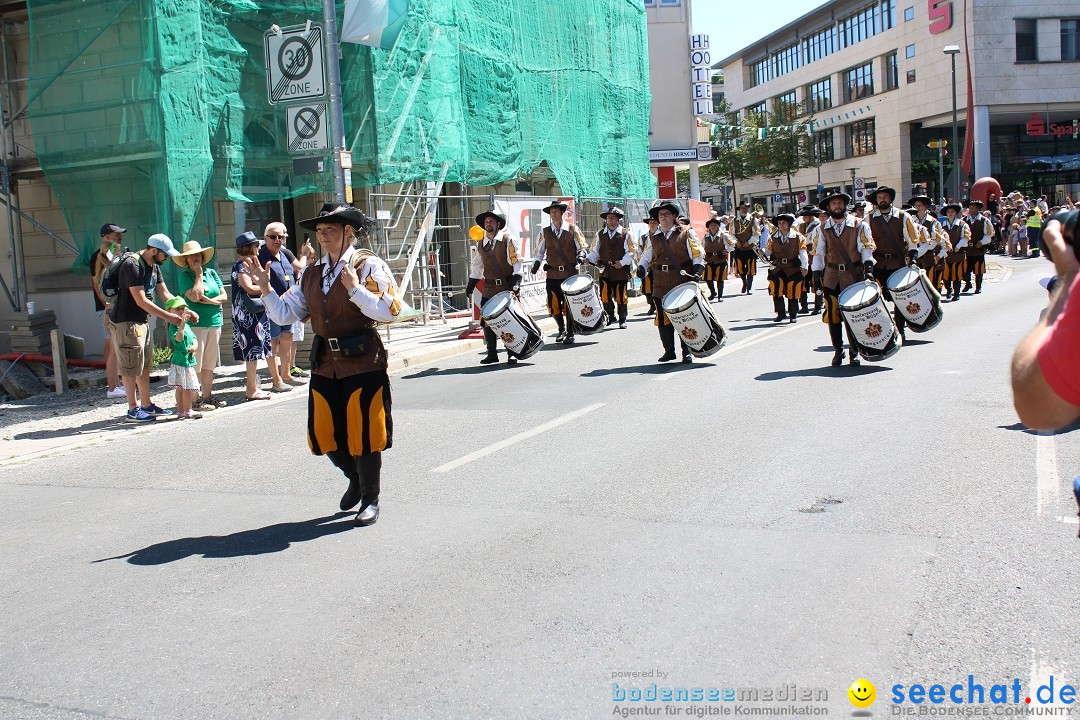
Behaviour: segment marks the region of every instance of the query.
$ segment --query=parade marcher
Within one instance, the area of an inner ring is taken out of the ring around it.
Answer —
[[[777,229],[769,237],[764,252],[774,265],[768,275],[769,289],[777,316],[773,322],[781,322],[786,318],[792,323],[796,322],[800,298],[804,297],[804,276],[808,270],[809,263],[805,237],[792,227],[795,219],[792,214],[783,213],[776,216],[773,221]]]
[[[710,293],[708,300],[716,300],[723,303],[724,283],[727,278],[729,254],[734,245],[729,236],[722,230],[720,221],[716,218],[710,218],[706,224],[707,231],[702,240],[702,245],[705,262],[705,270],[704,279]]]
[[[659,359],[659,363],[676,359],[675,344],[675,329],[663,309],[662,300],[665,294],[676,286],[688,281],[695,281],[701,277],[704,269],[704,259],[700,245],[692,229],[678,227],[675,221],[679,210],[678,206],[667,200],[649,210],[651,215],[659,221],[659,228],[652,234],[642,252],[639,270],[643,276],[647,270],[652,276],[652,291],[656,306],[656,323],[665,352]],[[683,363],[692,363],[692,357],[686,343],[682,343]]]
[[[948,240],[933,209],[933,202],[927,195],[911,197],[910,201],[914,208],[914,219],[926,234],[922,237],[917,250],[916,265],[924,271],[930,284],[940,292],[943,286],[945,254],[948,248]]]
[[[908,213],[900,211],[892,205],[897,191],[887,186],[880,186],[874,190],[873,196],[876,207],[870,217],[869,224],[876,248],[874,254],[874,277],[881,288],[883,298],[887,301],[893,300],[887,281],[892,273],[908,264],[914,264],[917,258],[920,235],[914,220]],[[894,320],[902,339],[906,339],[905,329],[906,323],[905,316],[894,304]]]
[[[563,215],[569,205],[559,202],[553,202],[541,210],[550,216],[550,225],[543,227],[531,272],[536,275],[542,266],[546,273],[547,307],[551,316],[555,319],[558,326],[557,343],[572,344],[575,340],[574,323],[561,286],[561,282],[577,273],[577,265],[584,263],[586,250],[585,240],[574,223],[564,222]]]
[[[959,217],[963,207],[958,203],[946,204],[943,209],[946,215],[946,220],[942,225],[943,232],[948,236],[948,240],[951,247],[945,257],[945,269],[942,277],[947,296],[943,301],[959,301],[961,288],[967,258],[965,249],[970,242],[971,234],[970,226]]]
[[[607,227],[597,231],[593,248],[587,257],[588,261],[600,267],[600,293],[601,301],[608,316],[607,325],[615,323],[615,310],[617,305],[619,329],[626,329],[628,301],[627,289],[631,271],[634,266],[634,255],[635,247],[631,231],[621,226],[620,221],[625,215],[622,209],[617,207],[611,207],[599,215]]]
[[[650,216],[641,220],[648,225],[648,230],[640,236],[636,247],[637,253],[635,260],[636,265],[640,265],[640,253],[644,252],[645,246],[649,244],[651,236],[659,227],[659,223],[657,219]],[[656,304],[652,294],[652,284],[651,277],[647,273],[639,276],[641,280],[641,291],[645,298],[648,308],[645,316],[651,316],[655,314]]]
[[[392,446],[391,390],[387,372],[387,355],[376,327],[378,322],[391,322],[402,310],[397,287],[388,264],[361,244],[375,222],[350,205],[326,203],[317,217],[299,222],[303,228],[316,231],[324,258],[303,273],[301,280],[281,296],[271,290],[269,264],[261,268],[255,258],[244,259],[249,271],[257,281],[268,313],[275,322],[284,325],[309,317],[315,335],[311,350],[312,366],[308,404],[308,444],[314,454],[325,456],[348,477],[349,485],[338,506],[344,511],[360,505],[354,524],[361,526],[371,525],[378,519],[381,482],[382,452]]]
[[[475,217],[476,224],[484,228],[485,236],[478,244],[471,260],[470,276],[465,295],[470,298],[479,280],[483,280],[481,305],[505,290],[518,295],[522,278],[522,262],[518,256],[512,236],[504,229],[507,223],[505,216],[488,210]],[[483,330],[487,354],[479,363],[490,364],[498,361],[497,346],[497,335],[484,321]],[[508,363],[516,362],[516,356],[508,350]]]
[[[818,205],[829,213],[828,221],[816,228],[813,242],[815,246],[813,262],[811,268],[816,275],[815,280],[823,290],[825,302],[825,312],[822,318],[828,325],[834,352],[832,366],[840,366],[843,361],[843,324],[839,304],[839,294],[848,286],[872,277],[874,264],[873,255],[875,247],[869,226],[846,212],[850,197],[845,193],[834,192],[826,195]],[[848,327],[849,361],[851,365],[859,365],[856,344]]]
[[[986,265],[985,258],[988,247],[996,237],[996,231],[991,220],[982,214],[983,203],[978,200],[968,200],[968,215],[964,220],[970,230],[970,240],[966,248],[966,262],[964,276],[965,283],[963,291],[968,293],[972,288],[971,274],[974,274],[975,294],[981,293],[983,277],[986,272]]]
[[[751,294],[753,281],[757,268],[757,262],[758,254],[756,248],[760,240],[761,229],[756,217],[746,212],[750,204],[744,200],[739,203],[737,211],[732,220],[731,232],[735,240],[735,247],[731,253],[732,263],[735,274],[739,276],[742,281],[741,293]]]
[[[814,231],[820,223],[818,219],[819,209],[812,205],[805,205],[799,211],[799,217],[793,227],[804,237],[808,256],[812,260],[814,248],[811,240]],[[815,285],[813,273],[807,272],[804,276],[803,289],[800,299],[800,312],[806,313],[811,312],[808,306],[808,296],[810,292],[814,293],[815,303],[812,314],[816,315],[821,311],[822,297],[821,289]],[[809,262],[803,269],[809,271]]]

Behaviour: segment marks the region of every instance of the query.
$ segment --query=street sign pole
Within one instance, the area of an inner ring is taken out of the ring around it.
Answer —
[[[343,109],[341,94],[339,34],[336,19],[336,0],[323,0],[324,25],[326,31],[325,60],[328,76],[328,91],[330,111],[330,138],[333,157],[335,201],[352,203],[351,183],[345,183],[345,172],[341,160],[345,147]]]

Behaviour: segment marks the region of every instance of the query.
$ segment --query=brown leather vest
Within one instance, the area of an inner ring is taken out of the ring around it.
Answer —
[[[951,229],[946,225],[944,228],[949,237],[951,243],[954,249],[957,243],[961,241],[963,237],[963,222],[959,221]],[[957,250],[947,252],[945,259],[947,263],[958,263],[964,261],[966,257],[966,253],[964,247]]]
[[[689,280],[680,274],[680,270],[688,270],[692,262],[687,246],[689,235],[688,230],[679,230],[677,226],[666,240],[662,231],[650,238],[653,256],[649,268],[652,274],[652,294],[654,298],[662,298],[664,294],[676,286]]]
[[[823,276],[824,286],[833,289],[843,290],[849,286],[864,279],[864,273],[858,225],[852,226],[845,224],[841,234],[838,238],[833,228],[822,227],[821,231],[825,239],[825,261],[826,265]],[[847,258],[839,251],[840,246],[847,252]],[[838,265],[844,265],[844,270],[838,270]]]
[[[796,266],[794,261],[799,258],[800,236],[786,238],[785,242],[781,243],[779,234],[774,234],[771,239],[771,252],[774,271],[789,276],[800,274],[802,269]]]
[[[751,249],[750,244],[750,240],[753,235],[754,223],[753,216],[747,215],[745,227],[737,214],[732,221],[732,233],[736,240],[736,250],[745,251]]]
[[[903,267],[906,263],[907,248],[904,233],[904,219],[902,215],[897,217],[890,217],[887,222],[882,216],[872,216],[870,220],[871,231],[876,247],[874,254],[877,268],[888,270],[895,270]]]
[[[490,249],[485,249],[488,239],[486,238],[480,242],[478,248],[484,267],[484,285],[482,296],[486,299],[491,297],[510,288],[510,279],[513,273],[513,267],[507,259],[507,245],[510,240],[509,235],[504,231],[496,234]],[[495,280],[501,281],[502,285],[496,285]]]
[[[706,263],[714,266],[727,264],[728,260],[728,251],[722,234],[715,236],[706,234],[703,239],[703,249]]]
[[[979,216],[976,220],[966,220],[970,229],[971,237],[968,245],[965,249],[967,256],[979,259],[985,257],[986,247],[980,243],[985,238],[985,222],[983,217]]]
[[[324,338],[345,338],[363,333],[367,336],[365,352],[360,356],[347,357],[330,349],[327,345],[319,359],[314,374],[329,378],[340,378],[373,371],[385,371],[388,365],[387,356],[380,336],[374,329],[377,323],[365,315],[350,299],[339,275],[326,295],[321,292],[323,266],[315,265],[302,275],[301,288],[308,304],[311,325],[314,333]]]
[[[609,237],[606,226],[598,232],[598,261],[606,266],[600,276],[612,282],[624,282],[629,280],[630,274],[630,267],[626,265],[618,268],[613,267],[612,263],[622,261],[626,254],[626,246],[628,231],[624,228],[620,227],[614,237]]]
[[[558,236],[552,231],[550,225],[544,227],[543,232],[546,250],[545,261],[550,267],[546,274],[549,279],[563,280],[577,274],[576,264],[577,250],[574,225],[571,224]],[[564,270],[559,270],[560,265]]]

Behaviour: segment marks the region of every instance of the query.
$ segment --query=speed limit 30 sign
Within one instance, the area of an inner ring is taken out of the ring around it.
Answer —
[[[280,33],[269,30],[264,37],[265,63],[267,78],[268,101],[273,104],[313,99],[323,97],[326,89],[322,27],[312,24],[279,29]]]

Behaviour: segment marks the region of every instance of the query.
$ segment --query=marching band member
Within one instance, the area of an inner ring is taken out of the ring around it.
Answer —
[[[845,212],[851,198],[844,192],[828,194],[818,205],[829,213],[828,221],[816,228],[813,242],[815,246],[813,262],[811,268],[816,274],[815,280],[824,291],[825,311],[822,320],[828,324],[830,336],[834,349],[833,366],[840,366],[843,361],[842,319],[839,304],[839,295],[842,290],[873,275],[875,244],[868,225]],[[849,353],[849,364],[860,365],[854,340],[848,327]]]
[[[820,223],[818,219],[819,210],[814,205],[805,205],[799,212],[800,218],[796,221],[795,228],[806,239],[806,248],[811,259],[813,255],[813,246],[810,241],[814,231]],[[822,298],[821,289],[814,284],[813,273],[808,272],[804,275],[803,290],[800,300],[800,312],[810,312],[808,305],[808,293],[813,291],[815,299],[815,304],[812,314],[817,315],[821,310]],[[803,269],[809,271],[809,262]]]
[[[981,214],[983,203],[978,200],[968,200],[968,215],[964,220],[970,230],[971,239],[966,249],[966,262],[964,276],[965,285],[962,291],[967,292],[972,290],[971,276],[974,272],[975,280],[975,294],[981,293],[981,287],[986,268],[985,259],[987,248],[997,235],[990,219]]]
[[[501,292],[508,291],[518,295],[522,278],[522,262],[518,256],[514,241],[509,232],[505,231],[506,217],[488,210],[477,216],[474,222],[484,228],[485,236],[476,247],[471,259],[470,278],[466,291],[467,297],[472,297],[472,293],[479,281],[483,278],[482,304]],[[479,363],[488,364],[498,362],[496,333],[482,321],[487,354]],[[508,350],[508,363],[516,362],[516,356]]]
[[[756,217],[746,212],[749,207],[749,202],[742,200],[732,221],[731,233],[735,239],[735,247],[731,254],[733,269],[742,281],[741,293],[751,294],[753,281],[757,268],[757,259],[758,255],[754,246],[758,244],[761,231]]]
[[[792,227],[795,219],[792,214],[782,213],[773,218],[776,228],[767,241],[764,251],[765,256],[771,259],[773,266],[768,275],[769,289],[777,316],[773,322],[781,322],[787,317],[791,323],[796,322],[799,306],[799,299],[804,296],[803,285],[808,266],[808,254],[805,247],[806,242],[805,237]],[[785,316],[785,298],[787,302],[787,312]]]
[[[605,310],[608,315],[607,325],[615,323],[615,306],[618,305],[618,320],[620,329],[626,329],[628,297],[627,290],[631,269],[634,265],[635,246],[630,230],[620,226],[620,221],[625,215],[622,209],[617,207],[611,207],[605,212],[599,214],[607,226],[596,233],[594,247],[587,257],[589,262],[600,267],[600,296]]]
[[[917,248],[918,256],[916,262],[917,266],[924,270],[931,285],[940,292],[943,284],[945,254],[948,248],[948,237],[944,232],[934,212],[930,212],[933,204],[931,199],[926,195],[912,197],[910,201],[914,207],[914,215],[916,222],[926,233],[924,240]]]
[[[387,263],[359,244],[375,222],[352,206],[328,203],[323,205],[318,217],[299,222],[303,228],[315,231],[325,255],[282,295],[273,292],[270,285],[270,262],[261,268],[256,258],[244,258],[245,266],[257,284],[270,319],[283,326],[309,318],[315,334],[311,352],[312,363],[308,410],[307,440],[313,454],[325,456],[348,477],[349,485],[338,506],[344,511],[361,504],[354,523],[359,526],[373,525],[379,514],[378,500],[381,486],[381,453],[392,446],[391,390],[387,372],[387,354],[375,325],[393,320],[401,311],[397,286]]]
[[[645,233],[640,236],[636,249],[637,253],[636,264],[640,266],[640,254],[649,243],[651,235],[659,228],[659,223],[657,219],[650,216],[641,221],[647,223],[648,229]],[[646,299],[648,309],[645,316],[650,316],[654,315],[656,308],[656,304],[652,294],[652,279],[647,273],[639,276],[641,280],[641,291]]]
[[[963,207],[958,203],[950,203],[943,207],[946,216],[946,220],[942,227],[951,247],[945,257],[945,267],[943,278],[947,295],[952,290],[951,297],[945,297],[943,301],[950,300],[954,302],[959,300],[966,261],[966,248],[971,240],[971,231],[969,225],[959,218]]]
[[[551,223],[543,228],[531,272],[536,275],[542,266],[546,273],[547,306],[550,314],[556,321],[558,329],[556,343],[572,344],[575,340],[574,323],[561,286],[562,281],[576,274],[578,265],[584,262],[586,247],[585,239],[575,224],[562,220],[568,204],[554,201],[541,210],[550,216]]]
[[[704,259],[700,244],[692,229],[678,227],[675,222],[680,208],[670,201],[663,201],[648,212],[659,221],[659,227],[650,237],[642,252],[639,270],[642,274],[649,272],[652,276],[652,291],[656,304],[656,323],[665,352],[658,362],[667,362],[675,359],[675,331],[662,306],[662,299],[669,290],[688,280],[697,281],[704,271]],[[686,344],[682,343],[683,363],[692,363],[692,357]]]
[[[875,189],[873,196],[876,207],[870,216],[869,224],[876,247],[874,254],[875,261],[874,276],[881,288],[883,297],[887,301],[893,301],[892,295],[887,286],[888,277],[895,271],[910,263],[914,264],[918,254],[919,234],[916,224],[910,215],[893,207],[896,191],[888,186],[881,186]],[[906,340],[906,320],[901,311],[896,307],[894,302],[894,320],[902,339]]]
[[[705,263],[705,271],[704,278],[710,293],[708,300],[716,300],[723,303],[724,284],[727,277],[729,252],[734,247],[734,243],[727,234],[723,232],[719,219],[713,217],[705,223],[707,231],[702,241]]]

